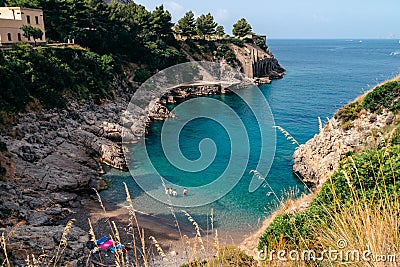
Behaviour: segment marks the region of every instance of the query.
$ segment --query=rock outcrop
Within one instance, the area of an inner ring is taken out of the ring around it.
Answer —
[[[270,83],[274,79],[278,79],[283,77],[285,71],[279,64],[277,59],[269,51],[265,51],[256,45],[249,43],[245,43],[243,48],[233,44],[229,45],[235,54],[237,59],[240,63],[242,68],[243,73],[249,78],[253,78],[255,82],[259,84]]]
[[[21,266],[22,262],[27,256],[27,251],[36,255],[50,255],[56,251],[64,228],[65,219],[72,216],[83,204],[88,202],[93,188],[100,190],[107,188],[107,182],[101,177],[104,172],[101,163],[117,169],[127,170],[121,143],[122,122],[120,118],[122,111],[126,109],[132,95],[132,87],[118,86],[113,100],[105,100],[101,103],[86,102],[81,103],[71,100],[65,109],[32,111],[18,115],[18,119],[14,124],[1,127],[0,152],[0,233],[8,234],[12,232],[7,241],[7,247],[12,253],[12,266]],[[78,227],[73,227],[68,237],[69,243],[62,255],[67,259],[75,259],[69,266],[84,266],[80,262],[83,256],[89,254],[85,249],[89,234]],[[10,227],[19,224],[23,224],[13,232]]]
[[[65,229],[64,226],[43,226],[39,227],[35,226],[22,225],[15,228],[8,228],[4,231],[8,237],[7,244],[8,249],[12,252],[14,266],[43,266],[52,259],[57,259],[58,264],[63,263],[62,266],[78,267],[79,266],[86,266],[86,260],[89,254],[89,249],[85,246],[89,240],[87,233],[82,230],[78,227],[73,226],[69,229]],[[37,262],[35,265],[32,255],[35,255]],[[27,256],[30,261],[31,262],[26,262]],[[61,243],[59,250],[57,249],[60,243]],[[39,263],[43,263],[43,265],[36,265]],[[57,256],[57,250],[59,253]],[[28,252],[32,254],[27,254]]]
[[[102,177],[103,169],[99,162],[118,169],[127,170],[121,144],[121,137],[122,125],[120,116],[130,100],[131,94],[119,88],[116,92],[115,100],[105,100],[100,104],[88,102],[82,103],[71,101],[66,108],[61,110],[35,111],[19,114],[18,120],[14,125],[2,128],[0,157],[2,174],[0,180],[0,227],[10,226],[20,221],[24,221],[29,225],[36,226],[51,225],[71,214],[70,208],[79,207],[82,199],[93,188],[100,190],[107,188],[107,183]]]
[[[360,152],[365,149],[372,148],[385,141],[385,136],[379,132],[384,127],[393,123],[394,116],[393,112],[385,111],[378,115],[363,110],[358,119],[352,120],[352,127],[349,129],[344,129],[340,121],[334,118],[331,118],[320,133],[316,135],[305,144],[299,146],[294,153],[293,158],[294,158],[293,171],[307,184],[314,186],[322,185],[334,172],[338,167],[341,156],[349,152]]]

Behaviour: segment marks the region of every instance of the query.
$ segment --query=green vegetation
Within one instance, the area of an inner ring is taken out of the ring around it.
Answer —
[[[343,107],[335,114],[335,118],[341,120],[342,123],[345,124],[344,123],[352,121],[359,117],[362,106],[357,102],[353,102]]]
[[[354,127],[353,121],[359,117],[362,109],[362,107],[360,103],[356,101],[349,104],[341,108],[334,116],[337,120],[340,120],[342,129],[347,130],[348,130]]]
[[[211,267],[215,266],[224,267],[238,267],[236,266],[245,267],[253,267],[257,266],[256,261],[251,257],[242,252],[241,250],[233,246],[226,246],[228,247],[223,247],[219,249],[216,256],[208,260],[199,260],[186,264],[180,266],[183,267]]]
[[[171,15],[162,5],[149,12],[144,6],[131,1],[114,1],[109,2],[101,0],[6,0],[0,3],[7,6],[17,6],[29,8],[41,8],[44,12],[47,42],[65,42],[69,39],[74,39],[76,45],[84,48],[65,49],[45,48],[32,49],[27,46],[16,46],[13,51],[4,51],[0,53],[0,77],[3,81],[0,101],[1,121],[11,119],[13,113],[25,110],[28,103],[38,108],[63,107],[67,96],[98,100],[104,97],[112,97],[112,76],[119,73],[125,64],[134,63],[140,68],[135,71],[134,81],[142,83],[154,73],[167,67],[187,61],[186,50],[195,60],[213,60],[215,56],[224,57],[228,62],[236,64],[236,57],[228,45],[232,43],[242,47],[245,41],[232,37],[224,38],[224,28],[216,23],[210,13],[197,17],[190,11],[174,25],[171,20]],[[40,30],[29,25],[21,27],[26,38],[32,37],[35,43],[43,34]],[[251,31],[251,27],[243,18],[237,26],[235,32],[238,36]],[[175,39],[173,30],[182,36],[187,37],[185,41]],[[220,37],[216,41],[208,41],[216,36]]]
[[[400,145],[395,145],[388,148],[383,148],[379,150],[368,150],[358,154],[346,157],[341,161],[339,169],[334,174],[322,187],[320,191],[307,210],[296,214],[284,213],[276,217],[272,223],[260,238],[259,249],[274,249],[278,247],[293,248],[311,248],[318,249],[318,244],[316,241],[320,233],[317,229],[325,228],[330,229],[330,226],[334,225],[334,214],[344,209],[352,206],[356,200],[365,204],[372,204],[379,208],[380,200],[383,199],[389,203],[396,201],[400,191],[400,182],[395,178],[400,176]]]
[[[265,39],[260,36],[257,35],[256,38],[256,45],[258,46],[265,51],[269,50],[268,49],[267,45],[266,44]]]
[[[353,122],[349,121],[348,121],[344,123],[342,123],[341,127],[343,128],[341,129],[347,130],[345,131],[349,130],[354,127],[354,126]]]
[[[239,37],[243,37],[252,32],[252,28],[245,18],[243,18],[233,25],[233,29],[232,31],[233,35]]]
[[[346,239],[349,250],[357,249],[362,251],[367,248],[374,254],[397,254],[400,250],[400,242],[399,227],[397,219],[400,214],[400,182],[398,178],[400,174],[400,140],[399,129],[387,126],[382,128],[382,136],[387,136],[386,146],[380,146],[371,150],[365,150],[359,154],[348,153],[341,159],[338,170],[325,182],[307,210],[296,213],[283,213],[277,216],[261,236],[258,248],[263,250],[298,249],[311,249],[319,253],[328,248],[337,248],[337,240]],[[361,105],[358,100],[344,107],[336,114],[336,118],[341,120],[343,129],[352,127],[352,120],[358,118],[363,107],[372,111],[377,111],[384,108],[394,111],[398,110],[397,96],[399,92],[399,81],[394,81],[377,87],[365,97]]]
[[[197,34],[202,38],[215,34],[216,30],[215,29],[217,25],[218,24],[214,22],[214,17],[209,13],[205,15],[203,14],[201,15],[197,18],[196,23]]]
[[[400,110],[400,81],[391,81],[377,87],[372,91],[366,95],[362,104],[364,108],[373,112],[378,111],[384,108],[388,109],[396,113]]]
[[[230,63],[233,63],[237,61],[236,56],[229,46],[227,44],[223,44],[217,48],[217,54],[220,58],[221,57],[225,58],[226,61]]]
[[[36,0],[32,1],[20,0],[7,0],[6,5],[11,6],[18,6],[44,9],[44,19],[46,23],[46,35],[50,40],[64,42],[68,39],[74,39],[77,44],[88,48],[94,53],[111,55],[124,61],[133,62],[143,65],[152,72],[186,61],[185,55],[179,51],[179,46],[173,35],[171,17],[170,13],[164,9],[162,5],[158,7],[153,11],[147,11],[144,6],[132,2],[125,4],[115,1],[108,4],[101,0]]]
[[[220,37],[223,37],[225,35],[225,31],[223,26],[221,25],[220,25],[216,27],[216,35]]]
[[[225,38],[224,40],[221,40],[226,43],[231,43],[236,45],[240,47],[243,47],[245,43],[245,41],[243,40],[231,37],[227,37],[229,38]]]
[[[34,41],[36,47],[36,40],[40,38],[42,38],[43,34],[42,30],[40,28],[34,27],[30,25],[22,25],[21,29],[23,32],[23,36],[29,39],[32,37]]]
[[[7,151],[7,147],[5,143],[1,141],[0,142],[0,152],[4,152]]]
[[[356,101],[349,104],[343,107],[335,114],[335,118],[341,121],[342,128],[346,130],[350,129],[354,126],[352,121],[359,117],[363,109],[365,109],[371,112],[380,113],[383,109],[387,109],[395,113],[398,113],[400,106],[400,81],[391,81],[379,86],[378,86],[373,90],[366,95],[362,101]]]
[[[40,48],[35,49],[28,45],[18,45],[12,50],[6,50],[0,51],[0,78],[2,81],[2,89],[0,92],[0,105],[4,111],[13,112],[23,111],[28,103],[34,102],[46,108],[63,107],[66,102],[66,96],[70,96],[82,99],[92,99],[96,101],[102,98],[107,98],[112,97],[112,82],[114,70],[114,61],[112,57],[107,55],[101,56],[95,53],[79,48]]]
[[[189,37],[189,38],[195,35],[196,33],[196,23],[194,14],[191,10],[184,15],[184,17],[179,20],[176,26],[175,31],[182,36]]]

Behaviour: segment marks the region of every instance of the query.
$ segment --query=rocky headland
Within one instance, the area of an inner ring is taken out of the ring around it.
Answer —
[[[312,188],[319,187],[337,170],[341,157],[347,153],[352,152],[360,152],[366,149],[372,149],[385,143],[391,134],[390,130],[396,129],[400,116],[388,110],[381,110],[380,114],[364,110],[360,110],[358,116],[349,122],[343,122],[339,112],[349,107],[349,104],[337,112],[325,125],[322,130],[311,139],[297,148],[294,153],[293,172],[306,184]],[[358,103],[359,99],[353,103]]]

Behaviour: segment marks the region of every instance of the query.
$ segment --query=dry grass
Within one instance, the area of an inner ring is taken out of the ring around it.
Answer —
[[[297,146],[300,146],[299,142],[287,131],[282,127],[280,126],[273,126],[273,128],[275,128],[279,130],[286,138],[289,141],[293,144]]]
[[[366,190],[361,186],[362,190],[361,194],[356,192],[350,181],[354,179],[350,173],[343,172],[348,182],[348,191],[351,196],[351,205],[343,205],[336,196],[334,187],[332,191],[334,198],[334,203],[339,208],[327,214],[332,220],[332,224],[328,226],[317,228],[318,243],[322,248],[337,247],[338,240],[345,240],[345,248],[347,251],[358,250],[360,254],[364,251],[370,251],[371,255],[372,261],[360,261],[363,265],[376,266],[395,266],[396,263],[392,263],[390,258],[387,262],[373,262],[376,257],[392,257],[392,255],[397,255],[397,263],[400,263],[400,200],[397,194],[388,194],[387,187],[392,186],[396,186],[396,184],[384,184],[384,188],[381,191],[380,198],[374,197],[372,201],[368,198]],[[378,172],[374,173],[376,184],[380,180],[385,182],[385,176],[392,176],[396,179],[392,173],[383,171],[383,158]],[[349,157],[350,162],[356,171],[355,175],[360,176],[354,161]],[[395,187],[392,192],[397,192]]]

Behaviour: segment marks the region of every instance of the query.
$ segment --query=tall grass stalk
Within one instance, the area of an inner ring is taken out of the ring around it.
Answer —
[[[318,228],[319,243],[323,248],[333,247],[339,239],[343,239],[347,241],[347,245],[346,250],[369,250],[374,255],[399,255],[400,251],[400,204],[396,182],[394,175],[393,166],[391,172],[383,171],[385,152],[383,157],[379,159],[380,165],[377,172],[373,172],[376,185],[383,181],[383,188],[376,186],[375,194],[371,196],[364,187],[360,184],[361,191],[356,192],[352,183],[355,178],[359,178],[359,174],[353,159],[349,157],[349,162],[357,172],[353,173],[345,173],[348,180],[348,189],[352,197],[349,205],[344,205],[337,196],[333,187],[332,190],[336,210],[330,210],[331,225]],[[387,176],[393,176],[395,182],[389,185],[385,183]],[[375,263],[372,266],[388,266],[394,264],[386,262]],[[393,194],[389,194],[387,190],[389,186],[395,186],[392,190]],[[365,262],[365,264],[371,264],[371,262]]]

